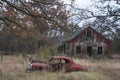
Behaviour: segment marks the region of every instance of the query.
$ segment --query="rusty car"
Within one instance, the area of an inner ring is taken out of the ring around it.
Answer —
[[[87,68],[85,66],[75,63],[72,58],[64,56],[52,56],[49,60],[48,62],[41,61],[37,60],[33,60],[30,64],[29,66],[29,70],[38,70],[53,71],[62,71],[66,72],[81,71],[87,71]]]

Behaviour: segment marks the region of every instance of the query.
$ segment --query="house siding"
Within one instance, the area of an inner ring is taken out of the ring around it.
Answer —
[[[66,43],[70,44],[65,46],[67,47],[68,46],[70,47],[66,49],[68,50],[66,50],[68,54],[73,55],[87,54],[92,56],[93,55],[97,55],[98,53],[101,54],[105,54],[109,53],[111,44],[111,41],[109,40],[99,33],[92,28],[90,27],[89,27],[84,30],[79,34],[73,38],[69,41]],[[76,53],[76,46],[79,46],[77,45],[81,46],[81,53],[80,54]],[[87,31],[88,29],[91,30],[91,35],[92,33],[91,37],[88,38],[87,35]]]

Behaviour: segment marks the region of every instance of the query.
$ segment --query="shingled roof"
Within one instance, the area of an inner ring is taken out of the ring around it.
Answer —
[[[68,42],[72,40],[76,37],[79,36],[82,32],[86,31],[86,29],[90,28],[91,29],[98,33],[100,35],[107,40],[111,42],[111,40],[107,38],[103,35],[91,27],[90,26],[86,28],[74,35],[73,35],[68,39],[63,42]]]

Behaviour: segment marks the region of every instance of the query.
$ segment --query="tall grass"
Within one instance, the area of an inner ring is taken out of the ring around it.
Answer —
[[[58,72],[52,72],[38,71],[34,71],[30,73],[27,73],[26,70],[28,62],[29,61],[27,61],[21,56],[5,56],[2,62],[0,62],[0,80],[119,80],[120,78],[120,64],[119,60],[111,60],[107,59],[105,60],[101,60],[97,61],[99,60],[87,59],[82,59],[74,58],[74,61],[79,64],[83,64],[81,65],[88,67],[89,71],[85,72],[74,72],[70,73]]]

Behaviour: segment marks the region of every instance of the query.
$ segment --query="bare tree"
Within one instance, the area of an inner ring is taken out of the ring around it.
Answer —
[[[47,38],[48,32],[54,30],[58,30],[59,28],[59,33],[67,32],[68,31],[67,26],[67,19],[68,11],[66,10],[66,6],[64,6],[63,2],[59,0],[28,0],[30,1],[24,0],[1,0],[0,3],[0,23],[2,23],[1,27],[0,27],[2,35],[3,34],[10,35],[14,36],[14,43],[19,43],[19,45],[29,47],[29,50],[31,50],[31,47],[29,46],[34,46],[36,48],[39,43],[39,41],[43,41],[45,40],[46,42],[49,41],[49,38]],[[18,46],[18,44],[15,45]]]

